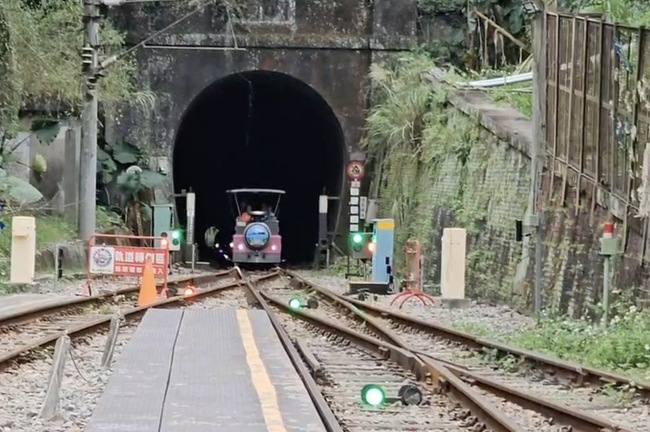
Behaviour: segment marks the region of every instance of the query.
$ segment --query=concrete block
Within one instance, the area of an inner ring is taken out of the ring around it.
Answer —
[[[461,228],[446,228],[443,232],[441,255],[441,293],[443,299],[465,299],[465,275],[466,253],[466,230]]]

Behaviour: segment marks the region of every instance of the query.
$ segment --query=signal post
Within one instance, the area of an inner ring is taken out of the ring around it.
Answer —
[[[356,276],[366,277],[366,268],[365,263],[372,258],[371,242],[372,234],[365,232],[365,223],[367,203],[367,197],[361,195],[361,182],[365,175],[365,163],[359,154],[347,164],[346,172],[350,185],[349,218],[348,252],[347,255],[347,271],[345,277]],[[351,272],[350,258],[357,261],[357,272]]]
[[[394,219],[378,219],[369,224],[368,222],[369,202],[366,196],[361,196],[361,182],[365,175],[365,163],[362,156],[358,154],[353,156],[345,169],[350,185],[349,218],[349,228],[346,279],[350,276],[361,276],[365,280],[349,282],[350,294],[369,292],[385,295],[390,291],[393,285],[392,266],[394,234]],[[357,269],[362,272],[352,273],[350,267],[350,259],[357,260]],[[368,261],[372,265],[371,275],[372,281],[368,281],[367,266]]]

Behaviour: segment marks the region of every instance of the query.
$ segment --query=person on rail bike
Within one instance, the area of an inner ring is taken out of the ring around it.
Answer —
[[[245,210],[242,213],[240,217],[241,221],[248,223],[251,219],[251,206],[247,206]]]

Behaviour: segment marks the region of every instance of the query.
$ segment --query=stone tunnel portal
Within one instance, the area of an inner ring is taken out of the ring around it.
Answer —
[[[307,84],[288,75],[277,72],[256,70],[233,74],[216,81],[201,92],[190,105],[183,116],[175,140],[173,159],[173,176],[175,192],[191,188],[196,194],[195,238],[202,258],[222,260],[221,254],[205,246],[203,240],[206,229],[215,225],[219,230],[218,241],[220,245],[229,245],[234,229],[234,220],[226,190],[240,188],[265,188],[282,189],[287,191],[280,204],[280,231],[283,237],[283,256],[289,264],[301,264],[313,260],[318,236],[318,197],[324,191],[330,196],[340,196],[345,150],[343,130],[336,116],[326,100]],[[178,199],[177,206],[180,223],[185,226],[186,212],[184,199]],[[230,255],[228,246],[223,251]]]

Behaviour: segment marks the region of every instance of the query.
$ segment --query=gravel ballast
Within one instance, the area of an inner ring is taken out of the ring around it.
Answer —
[[[83,432],[86,423],[92,413],[105,385],[110,378],[111,370],[103,370],[100,366],[107,335],[105,332],[82,340],[72,341],[71,355],[66,358],[65,375],[61,385],[60,402],[60,418],[49,421],[38,419],[44,401],[47,384],[52,365],[52,358],[49,354],[45,359],[32,361],[0,374],[0,432]],[[115,349],[113,366],[136,328],[136,325],[123,325],[120,331]]]
[[[53,275],[44,275],[38,278],[33,285],[22,291],[22,293],[31,294],[83,295],[84,290],[87,280],[85,276],[81,274],[73,274],[58,280],[54,279]],[[94,294],[101,292],[110,292],[139,285],[141,278],[131,277],[103,277],[96,275],[91,278],[91,286]],[[191,275],[193,273],[187,268],[179,267],[173,269],[172,274],[168,276],[168,281],[171,282]],[[195,269],[194,275],[199,276],[214,273],[214,270],[203,270]]]
[[[47,422],[39,421],[38,415],[42,406],[52,362],[51,355],[0,373],[0,432],[79,432],[83,431],[113,370],[101,370],[100,365],[107,333],[103,333],[87,338],[85,342],[73,341],[72,353],[78,367],[77,371],[71,357],[67,359],[61,394],[60,419]],[[448,325],[461,322],[483,327],[491,333],[505,334],[517,331],[533,324],[533,320],[506,307],[480,305],[473,302],[463,309],[446,309],[437,304],[433,306],[425,306],[413,298],[403,306],[402,312],[428,320]],[[222,295],[187,304],[189,308],[247,307],[243,289],[224,292]],[[309,271],[300,271],[300,275],[315,283],[338,292],[347,292],[348,282],[343,278]],[[122,326],[114,355],[113,368],[119,361],[121,352],[136,329],[135,325]],[[376,300],[367,300],[387,308],[392,298],[379,296]]]
[[[403,305],[401,312],[416,318],[449,326],[460,324],[473,327],[479,327],[494,335],[505,335],[519,332],[534,325],[534,319],[522,314],[507,306],[497,306],[485,305],[475,302],[470,302],[465,307],[453,309],[442,307],[437,298],[435,305],[424,305],[416,298],[411,298]],[[298,271],[296,273],[313,283],[340,293],[348,291],[348,280],[335,276],[325,276],[313,271]],[[390,303],[395,296],[377,296],[376,300],[371,296],[365,301],[381,307],[399,310],[400,299],[391,307]]]

